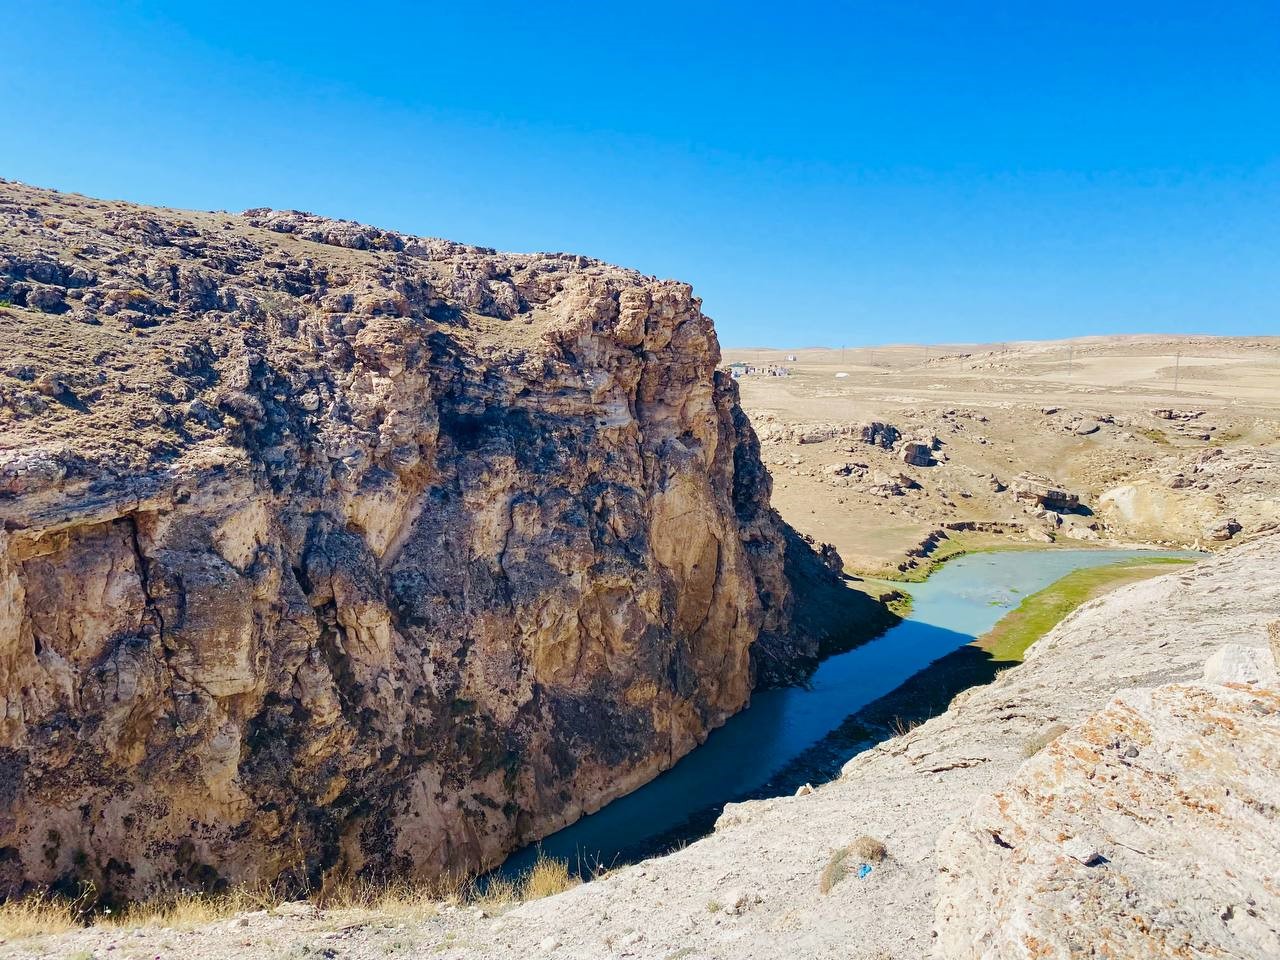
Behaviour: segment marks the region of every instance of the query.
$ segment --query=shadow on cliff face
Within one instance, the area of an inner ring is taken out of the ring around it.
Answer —
[[[791,630],[783,637],[762,634],[752,648],[757,690],[803,683],[822,659],[851,649],[880,635],[902,621],[884,603],[850,586],[850,578],[841,572],[842,563],[834,548],[824,544],[817,550],[790,525],[783,522],[786,576],[791,585],[793,604]]]
[[[753,698],[752,706],[712,733],[706,743],[654,781],[554,835],[512,857],[499,872],[516,873],[528,867],[537,852],[567,861],[571,868],[589,878],[597,870],[666,854],[710,833],[726,804],[791,795],[804,784],[817,784],[839,777],[841,767],[854,755],[945,711],[955,695],[968,687],[988,682],[1011,662],[994,661],[988,653],[970,644],[972,636],[913,620],[904,623],[892,643],[855,650],[838,675],[816,678],[814,691],[776,689]],[[889,661],[900,658],[904,649],[952,651],[879,698],[871,700]],[[836,728],[814,727],[813,716],[822,712],[821,698],[837,687],[852,712],[841,721],[838,712],[830,721]],[[808,703],[796,710],[796,697]]]

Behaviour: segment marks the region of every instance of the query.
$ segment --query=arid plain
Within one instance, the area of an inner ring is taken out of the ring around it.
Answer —
[[[1132,336],[995,344],[823,349],[724,349],[724,363],[747,364],[752,371],[739,378],[742,403],[761,437],[764,461],[774,476],[773,503],[803,533],[836,546],[850,571],[899,576],[928,565],[911,553],[943,555],[959,546],[1056,541],[1082,546],[1105,541],[1214,548],[1265,529],[1280,520],[1280,338],[1237,338]],[[1033,475],[1079,497],[1080,508],[1064,512],[1047,511],[1015,482],[1020,475]],[[902,434],[890,447],[862,439],[861,425],[881,423]],[[932,448],[928,466],[902,462],[902,445],[916,439]],[[928,543],[934,531],[969,523],[977,530],[944,529],[949,544]],[[785,368],[785,376],[754,371]]]

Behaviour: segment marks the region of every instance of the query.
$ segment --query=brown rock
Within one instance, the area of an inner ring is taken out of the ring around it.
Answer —
[[[1010,482],[1010,488],[1018,500],[1036,503],[1048,510],[1059,512],[1069,512],[1077,509],[1080,503],[1078,495],[1067,490],[1045,477],[1027,473],[1021,473]]]
[[[98,385],[82,410],[31,398],[0,473],[0,898],[28,885],[88,880],[110,897],[325,873],[410,871],[425,875],[481,869],[665,770],[747,702],[755,680],[815,654],[817,641],[790,629],[791,587],[784,573],[784,527],[769,506],[770,480],[730,376],[717,373],[718,341],[690,288],[570,255],[514,256],[291,212],[249,211],[244,218],[79,204],[58,208],[94,261],[85,278],[85,305],[112,304],[103,340],[70,317],[14,309],[0,332],[0,370],[33,344],[82,360],[49,376]],[[0,184],[6,211],[61,199],[17,184]],[[0,211],[0,253],[24,254],[26,239]]]
[[[932,445],[922,442],[908,442],[903,445],[901,452],[901,457],[904,463],[917,466],[928,466],[933,463],[932,450]]]

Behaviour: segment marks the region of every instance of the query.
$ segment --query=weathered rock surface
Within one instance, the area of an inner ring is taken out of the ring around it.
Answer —
[[[1172,455],[1160,459],[1130,481],[1105,491],[1099,499],[1099,513],[1111,529],[1129,536],[1151,538],[1180,538],[1189,543],[1198,539],[1207,546],[1230,541],[1240,535],[1251,536],[1280,526],[1280,452],[1269,448],[1231,450],[1215,447],[1192,454]]]
[[[849,439],[890,450],[900,437],[900,432],[895,426],[878,421],[863,423],[827,423],[800,425],[777,422],[769,417],[762,417],[756,425],[760,441],[767,443],[782,443],[813,444],[833,439]]]
[[[1280,957],[1280,686],[1269,650],[1227,647],[1210,659],[1206,681],[1122,691],[1098,714],[1044,748],[1001,791],[981,799],[960,827],[945,837],[940,850],[939,924],[941,953],[952,958],[1185,957]]]
[[[91,880],[110,897],[273,877],[401,870],[425,874],[482,867],[655,776],[748,702],[756,670],[782,669],[806,641],[790,634],[782,525],[769,506],[770,481],[730,377],[716,373],[719,344],[691,289],[571,255],[510,255],[291,212],[252,210],[242,217],[143,208],[0,183],[0,336],[0,896],[33,885]]]

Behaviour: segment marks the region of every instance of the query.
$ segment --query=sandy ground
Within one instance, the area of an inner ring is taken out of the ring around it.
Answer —
[[[970,545],[1067,539],[1075,546],[1098,540],[1216,546],[1204,528],[1239,512],[1245,536],[1280,518],[1280,482],[1240,486],[1232,474],[1203,489],[1168,478],[1216,448],[1244,463],[1269,467],[1280,450],[1280,338],[1122,337],[987,345],[784,350],[724,349],[724,362],[787,368],[787,377],[753,374],[739,378],[742,402],[762,436],[764,457],[775,477],[774,502],[785,518],[814,539],[834,543],[852,571],[893,575],[912,547],[945,522],[1011,523],[1004,533],[968,538]],[[907,438],[937,439],[934,466],[903,465],[898,444],[889,452],[846,436],[804,444],[778,435],[818,426],[872,422],[892,424]],[[1023,471],[1047,476],[1080,496],[1090,513],[1045,518],[994,485],[1006,485]],[[1158,488],[1124,517],[1104,496],[1137,480]],[[920,485],[899,494],[876,492],[883,475],[903,473]],[[1152,414],[1168,410],[1193,414],[1190,419]],[[832,475],[846,462],[853,475]]]

